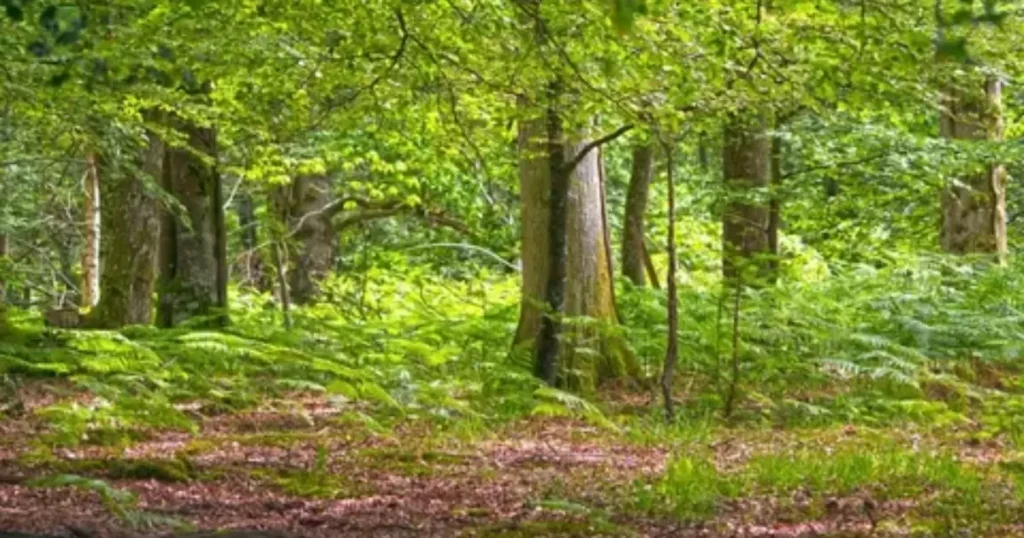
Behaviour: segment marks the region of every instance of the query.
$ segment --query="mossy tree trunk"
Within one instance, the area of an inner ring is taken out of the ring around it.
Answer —
[[[646,255],[644,242],[645,232],[645,216],[648,200],[648,194],[653,175],[654,153],[652,144],[642,144],[634,147],[632,154],[632,164],[631,175],[627,193],[622,244],[622,274],[636,285],[641,287],[646,285]]]
[[[166,147],[164,160],[163,187],[180,207],[166,208],[161,228],[159,298],[157,321],[161,327],[172,327],[196,317],[214,317],[219,325],[226,322],[226,261],[224,255],[222,194],[220,178],[215,165],[217,153],[216,130],[179,121],[178,127],[186,136],[188,147]]]
[[[7,286],[2,271],[6,270],[6,264],[8,260],[8,235],[5,233],[0,233],[0,332],[4,331],[7,325]]]
[[[1006,186],[1007,174],[1003,164],[987,163],[977,172],[961,178],[944,191],[941,198],[941,217],[940,242],[944,251],[955,254],[992,254],[1001,262],[1005,260],[1007,249]],[[1002,139],[1004,131],[1001,108],[1002,83],[997,79],[988,79],[983,88],[973,91],[949,91],[944,95],[940,117],[940,133],[945,138],[968,141],[993,141]]]
[[[576,388],[588,389],[605,380],[639,374],[639,367],[624,338],[614,330],[619,320],[614,298],[614,285],[601,177],[601,150],[595,149],[588,152],[569,177],[568,194],[565,213],[566,258],[565,314],[569,318],[583,318],[583,323],[570,325],[564,330],[562,354],[567,381]],[[566,160],[572,160],[588,141],[583,141],[566,148]],[[576,351],[584,349],[589,351],[583,354]]]
[[[527,344],[532,345],[539,332],[543,315],[549,265],[548,254],[548,235],[550,216],[550,173],[546,127],[544,117],[520,120],[518,128],[521,246],[521,274],[522,280],[519,322],[514,341],[516,345]]]
[[[769,275],[769,208],[765,198],[771,172],[771,141],[767,133],[767,122],[764,114],[744,115],[737,114],[729,118],[724,129],[722,154],[723,176],[727,198],[723,212],[722,257],[723,276],[730,281],[738,281],[749,285],[763,283]]]
[[[333,183],[329,176],[301,176],[294,179],[290,187],[287,226],[292,242],[289,252],[289,283],[291,300],[298,305],[314,303],[321,296],[321,285],[333,269],[337,255],[337,232],[333,223],[334,212],[332,204],[335,200],[332,189]]]
[[[564,226],[554,232],[563,234],[563,274],[554,276],[564,281],[560,313],[569,318],[581,318],[559,334],[555,381],[563,386],[588,390],[604,380],[638,373],[637,361],[622,336],[614,330],[618,317],[614,301],[612,268],[601,180],[600,151],[592,148],[574,170],[562,172],[565,191],[562,215]],[[521,121],[519,129],[522,245],[522,300],[516,342],[539,352],[546,317],[544,313],[551,299],[552,265],[560,262],[552,254],[553,199],[552,178],[560,165],[573,160],[585,143],[562,145],[557,150],[549,137],[558,130],[551,129],[552,117]],[[538,367],[538,376],[552,376]],[[583,347],[594,353],[578,353]],[[553,167],[553,156],[561,164]]]
[[[100,195],[103,200],[101,222],[103,227],[101,247],[100,297],[87,322],[91,327],[116,328],[128,325],[148,324],[152,321],[154,292],[157,275],[158,248],[160,240],[160,207],[155,192],[163,172],[164,145],[155,134],[149,132],[147,146],[143,149],[137,171],[126,174],[108,174],[100,183]]]

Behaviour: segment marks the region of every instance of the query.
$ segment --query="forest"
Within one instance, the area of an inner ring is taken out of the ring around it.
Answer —
[[[1024,537],[1024,264],[1014,256],[1024,239],[1024,107],[1024,0],[0,0],[0,538],[551,537]]]

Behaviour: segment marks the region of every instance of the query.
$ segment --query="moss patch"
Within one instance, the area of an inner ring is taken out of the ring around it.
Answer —
[[[60,472],[85,475],[99,475],[110,479],[121,480],[155,480],[163,482],[188,482],[197,478],[198,474],[189,460],[180,458],[171,460],[132,460],[110,459],[78,460],[71,461],[63,460],[55,465]]]
[[[443,473],[444,467],[464,465],[470,461],[472,456],[426,450],[404,450],[400,448],[370,448],[359,451],[356,457],[359,464],[373,469],[390,472],[410,477],[417,476],[431,476]]]

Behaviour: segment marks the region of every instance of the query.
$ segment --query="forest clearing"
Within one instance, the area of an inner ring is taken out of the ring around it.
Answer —
[[[128,0],[0,0],[0,538],[552,537],[1024,537],[1024,265],[1015,256],[1024,239],[1022,157],[1024,3],[1015,0]]]

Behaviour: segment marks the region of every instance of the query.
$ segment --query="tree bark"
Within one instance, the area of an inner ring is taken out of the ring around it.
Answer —
[[[1007,174],[1003,165],[991,162],[983,171],[961,178],[958,184],[950,185],[942,194],[940,240],[943,250],[955,254],[993,254],[1000,263],[1004,262],[1007,252],[1006,221],[1006,190]],[[984,91],[963,92],[949,91],[944,95],[940,117],[940,134],[946,138],[960,140],[1002,140],[1004,129],[1001,108],[1002,81],[990,79],[985,82]]]
[[[286,329],[291,329],[293,325],[291,314],[291,301],[285,263],[286,257],[281,253],[285,250],[283,246],[280,242],[276,242],[272,245],[275,255],[275,266],[278,284],[279,296],[284,323]]]
[[[156,283],[161,220],[159,203],[151,187],[147,187],[147,176],[158,181],[162,176],[165,147],[157,135],[148,132],[148,142],[140,156],[139,170],[144,176],[134,174],[122,177],[108,175],[100,184],[100,195],[103,200],[101,222],[104,229],[101,243],[102,269],[100,276],[100,295],[98,303],[89,316],[87,324],[94,327],[117,328],[128,325],[142,325],[151,323],[153,310],[153,295]]]
[[[624,340],[607,328],[619,322],[614,300],[612,267],[601,180],[600,151],[592,148],[573,170],[567,168],[586,142],[565,146],[560,117],[551,109],[544,120],[527,120],[520,123],[520,167],[523,264],[523,288],[520,320],[516,343],[533,346],[536,374],[549,383],[587,390],[603,380],[638,373],[636,361]],[[569,317],[583,317],[597,320],[598,324],[578,324],[566,330],[562,339],[562,314]],[[584,347],[596,353],[576,353]]]
[[[168,147],[165,152],[163,178],[163,187],[183,209],[169,208],[165,210],[161,231],[159,301],[157,323],[163,327],[172,327],[196,317],[212,316],[221,308],[217,323],[222,323],[226,301],[226,284],[223,254],[223,220],[219,178],[215,167],[208,160],[216,160],[216,134],[214,130],[190,124],[182,124],[178,126],[187,136],[189,148]]]
[[[660,289],[660,287],[657,270],[655,266],[647,244],[644,242],[643,247],[644,263],[648,279],[651,285],[655,289]]]
[[[600,174],[600,150],[591,150],[575,169],[568,179],[565,220],[566,275],[564,312],[567,317],[583,317],[598,321],[598,325],[579,325],[567,330],[563,349],[568,370],[580,372],[579,388],[591,388],[603,380],[638,374],[637,362],[621,336],[610,334],[609,327],[618,323],[618,315],[614,299],[614,281],[609,257]],[[583,348],[597,352],[597,360],[592,364],[585,364],[589,360],[574,351]],[[567,154],[571,160],[586,145],[585,141],[568,148]],[[592,370],[597,378],[586,379]]]
[[[632,170],[626,200],[622,247],[622,269],[624,276],[637,286],[642,287],[646,285],[645,250],[644,240],[645,234],[645,216],[650,185],[653,177],[653,147],[650,143],[634,146],[632,154]]]
[[[6,266],[8,254],[8,235],[4,233],[0,233],[0,332],[2,332],[7,324],[7,286],[3,276],[3,271],[6,271]]]
[[[771,282],[777,282],[779,275],[780,260],[779,237],[779,232],[781,224],[781,216],[782,202],[780,190],[782,186],[782,140],[777,136],[772,138],[769,210],[767,226],[767,239],[769,256],[767,269]]]
[[[99,299],[100,287],[101,209],[100,182],[98,169],[97,156],[94,152],[87,155],[87,169],[84,179],[85,202],[84,206],[85,232],[85,243],[83,248],[82,265],[82,277],[81,284],[82,306],[89,308],[95,307]]]
[[[675,410],[672,392],[675,371],[678,361],[678,293],[676,285],[677,259],[675,229],[675,200],[673,160],[674,148],[665,143],[666,153],[668,207],[667,222],[668,226],[667,241],[669,261],[666,279],[668,299],[667,304],[667,341],[665,361],[661,379],[661,386],[666,418],[671,421],[675,416]]]
[[[724,130],[723,157],[723,175],[727,198],[723,216],[722,254],[723,276],[728,280],[750,285],[763,282],[768,275],[767,254],[769,250],[768,233],[769,209],[763,200],[764,191],[769,185],[770,172],[771,142],[767,134],[767,123],[764,114],[759,113],[753,117],[735,115],[729,119]]]
[[[551,172],[549,162],[545,119],[542,117],[520,120],[518,127],[518,161],[520,190],[521,270],[522,279],[519,323],[513,344],[533,346],[540,329],[549,267],[549,244]]]
[[[294,233],[293,238],[296,243],[290,251],[289,276],[290,293],[293,303],[301,305],[314,303],[321,295],[321,284],[329,275],[334,266],[337,255],[337,232],[333,220],[335,212],[332,208],[333,196],[331,179],[327,176],[302,176],[294,179],[291,186],[288,225],[288,230]]]
[[[245,286],[249,286],[264,291],[269,288],[263,273],[262,262],[258,248],[259,235],[258,224],[255,211],[255,201],[250,193],[240,189],[235,199],[235,209],[238,217],[241,234],[241,243],[243,251],[238,261],[241,283]]]
[[[548,269],[545,282],[545,314],[542,318],[536,344],[535,361],[535,374],[550,385],[558,385],[558,356],[566,289],[567,261],[566,245],[567,237],[566,229],[568,224],[567,207],[569,192],[570,171],[565,169],[566,155],[562,119],[554,105],[558,102],[560,90],[557,84],[552,84],[549,97],[549,107],[546,113],[546,124],[550,184],[549,195],[549,223],[547,232],[548,260]]]

